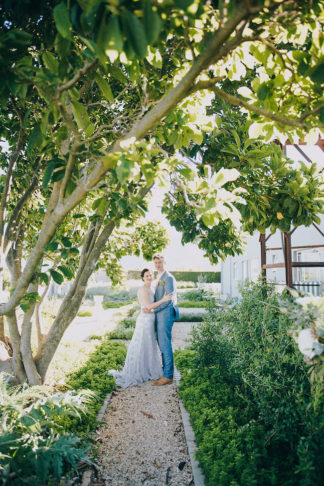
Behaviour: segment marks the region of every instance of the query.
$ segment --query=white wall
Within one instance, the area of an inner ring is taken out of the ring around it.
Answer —
[[[259,240],[259,233],[256,233],[247,240],[247,248],[243,255],[233,257],[229,257],[222,263],[221,274],[221,294],[228,297],[240,297],[239,286],[243,284],[245,280],[254,281],[261,275],[261,252]],[[292,247],[296,246],[311,245],[324,245],[324,238],[313,226],[309,227],[301,226],[294,231],[291,238]],[[319,281],[324,282],[324,268],[318,267],[316,268],[307,268],[293,269],[293,281]],[[309,249],[305,248],[296,249],[292,248],[292,261],[320,261],[324,262],[324,248]],[[283,267],[276,269],[267,269],[267,280],[272,282],[285,283],[285,271]],[[273,251],[267,250],[267,264],[284,262],[284,257],[282,249]],[[271,235],[266,244],[267,248],[282,248],[281,234],[278,230],[274,235]],[[324,216],[321,216],[321,222],[318,226],[324,234]],[[270,234],[267,232],[266,237]]]

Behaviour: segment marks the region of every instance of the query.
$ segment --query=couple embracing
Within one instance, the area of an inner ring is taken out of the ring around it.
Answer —
[[[160,254],[154,254],[153,260],[157,276],[156,285],[153,286],[153,272],[146,268],[142,270],[141,275],[143,283],[138,292],[138,297],[141,307],[141,311],[137,319],[134,334],[129,345],[124,367],[121,371],[113,370],[108,371],[116,378],[116,384],[124,388],[142,383],[149,380],[156,380],[152,385],[161,386],[172,383],[174,370],[171,337],[173,323],[179,316],[176,293],[176,283],[174,277],[166,270],[164,257]],[[160,352],[162,357],[162,364],[161,366]]]

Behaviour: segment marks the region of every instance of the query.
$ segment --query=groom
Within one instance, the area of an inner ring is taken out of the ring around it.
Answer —
[[[173,299],[162,304],[154,310],[156,317],[156,321],[158,344],[162,355],[163,377],[153,383],[156,386],[162,386],[173,382],[173,377],[174,368],[173,359],[173,355],[171,341],[171,337],[172,327],[175,319],[179,318],[179,311],[177,303],[176,288],[176,282],[174,277],[166,270],[164,257],[160,254],[156,254],[153,256],[153,260],[157,274],[157,284],[155,292],[155,301],[159,300],[166,294],[173,293]]]

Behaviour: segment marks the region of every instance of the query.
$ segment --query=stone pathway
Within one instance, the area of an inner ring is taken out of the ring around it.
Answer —
[[[154,387],[150,381],[141,385],[124,389],[119,389],[114,393],[104,419],[106,423],[100,430],[98,462],[101,470],[101,476],[105,486],[136,486],[140,485],[153,486],[194,486],[190,461],[185,439],[177,392],[175,383],[162,387]],[[173,349],[183,348],[188,344],[186,340],[194,323],[179,322],[174,324],[173,331]]]
[[[117,326],[114,317],[120,312],[122,308],[102,309],[101,305],[92,308],[91,311],[92,315],[88,317],[81,317],[77,316],[70,325],[65,332],[62,339],[62,342],[67,342],[84,341],[89,338],[89,336],[98,334],[102,335],[109,331],[111,331]]]

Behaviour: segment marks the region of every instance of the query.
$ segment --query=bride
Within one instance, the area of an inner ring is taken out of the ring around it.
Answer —
[[[137,295],[142,309],[137,319],[134,333],[128,348],[125,364],[121,371],[113,370],[107,372],[115,377],[117,385],[124,388],[142,383],[149,380],[156,380],[163,376],[162,368],[160,356],[155,335],[155,315],[152,311],[163,303],[172,299],[172,294],[166,295],[157,302],[154,302],[154,293],[151,287],[153,279],[153,273],[148,268],[142,269],[141,276],[144,284],[139,290]],[[152,314],[143,312],[144,308],[151,310]]]

